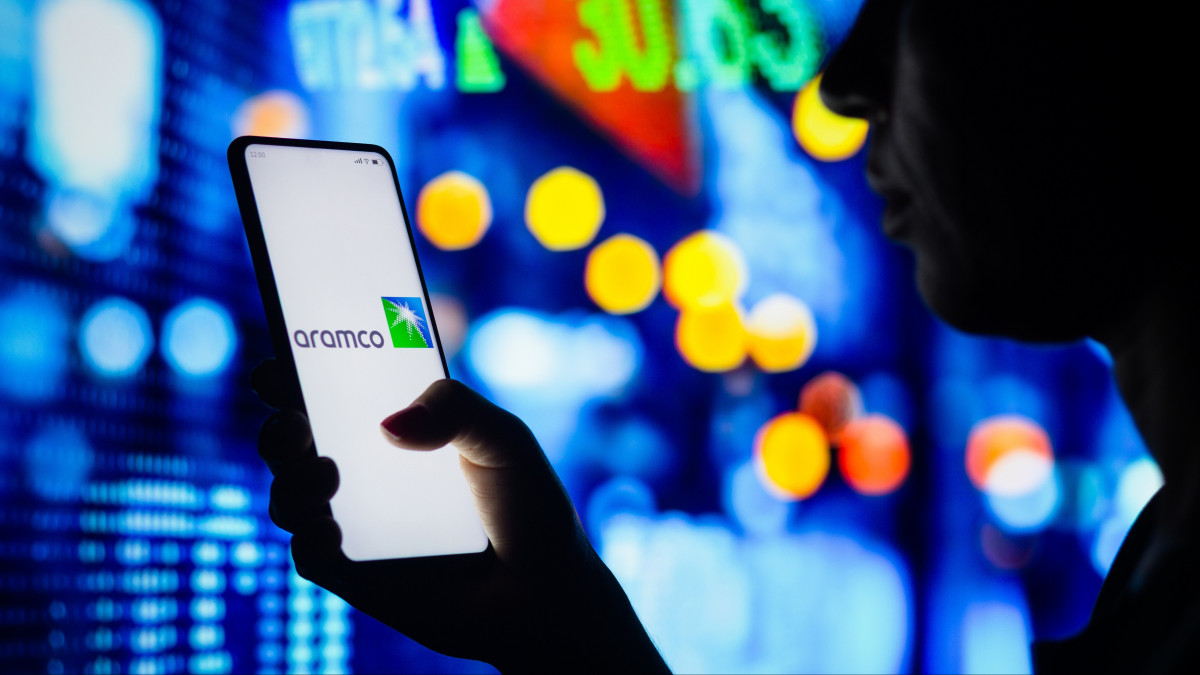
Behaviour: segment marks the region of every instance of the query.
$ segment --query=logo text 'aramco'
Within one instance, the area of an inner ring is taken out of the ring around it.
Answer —
[[[418,297],[381,297],[394,348],[431,348],[433,343],[422,299]],[[320,347],[337,349],[350,348],[385,348],[386,340],[379,330],[325,329],[297,330],[293,333],[293,341],[298,348],[307,349]]]
[[[433,345],[421,297],[381,297],[394,348],[427,348]]]

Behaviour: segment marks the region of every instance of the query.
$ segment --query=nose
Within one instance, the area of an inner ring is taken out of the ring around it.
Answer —
[[[822,77],[819,93],[826,106],[839,115],[875,121],[885,117],[891,98],[898,26],[904,0],[867,0],[848,36],[829,62]]]

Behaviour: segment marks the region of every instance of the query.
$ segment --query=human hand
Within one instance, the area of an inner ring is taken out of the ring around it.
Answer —
[[[270,359],[254,370],[253,387],[263,401],[279,410],[264,423],[258,449],[274,476],[271,492],[270,518],[292,534],[292,554],[300,575],[337,594],[358,609],[435,650],[450,655],[487,661],[501,670],[538,670],[667,672],[666,666],[643,630],[622,589],[590,545],[567,494],[530,431],[520,420],[453,379],[435,382],[412,405],[384,420],[381,431],[401,451],[429,451],[453,442],[490,544],[484,554],[360,562],[348,560],[341,550],[341,532],[330,511],[329,501],[338,488],[337,467],[331,459],[317,456],[307,419],[301,412],[295,373]]]

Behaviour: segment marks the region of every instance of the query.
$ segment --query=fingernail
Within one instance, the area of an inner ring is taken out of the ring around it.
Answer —
[[[395,438],[400,438],[415,431],[419,432],[421,427],[427,425],[430,419],[430,412],[423,404],[417,403],[386,418],[381,424],[385,432]]]

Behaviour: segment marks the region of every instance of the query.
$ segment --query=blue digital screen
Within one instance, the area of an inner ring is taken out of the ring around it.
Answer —
[[[669,665],[679,672],[1028,672],[1030,639],[1064,637],[1081,628],[1124,534],[1162,479],[1114,390],[1104,349],[1091,343],[1049,348],[964,336],[936,320],[915,294],[910,257],[879,233],[880,202],[863,181],[865,125],[834,116],[814,94],[814,77],[854,20],[860,0],[310,0],[220,3],[191,0],[0,0],[0,670],[54,673],[493,672],[489,665],[436,655],[297,576],[284,534],[267,517],[270,477],[254,448],[267,411],[249,390],[249,373],[272,349],[224,156],[232,137],[249,134],[379,143],[395,158],[451,372],[529,423],[569,491],[593,544],[615,574]]]

